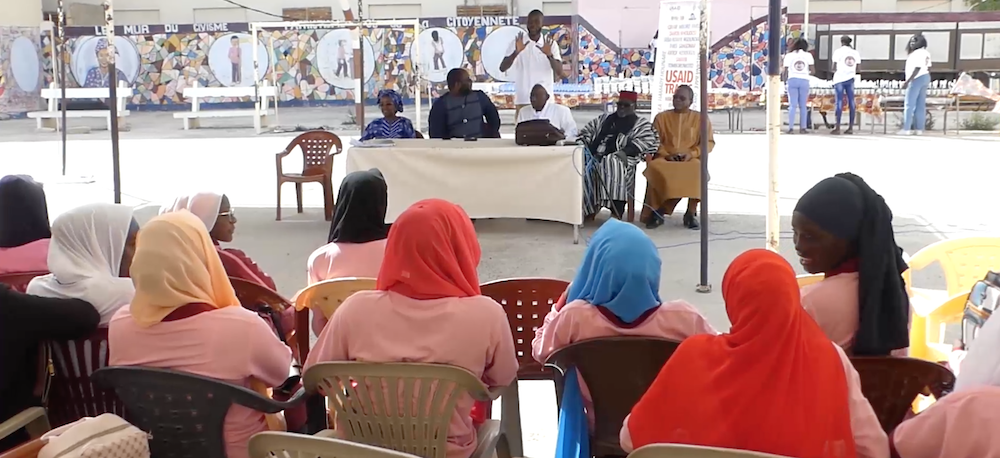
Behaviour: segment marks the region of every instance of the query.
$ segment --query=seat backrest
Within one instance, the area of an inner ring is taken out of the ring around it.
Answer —
[[[885,431],[890,432],[902,422],[917,395],[927,391],[938,399],[954,389],[955,375],[943,365],[914,358],[900,357],[851,357],[850,360],[860,376],[863,393],[870,403]]]
[[[33,278],[48,274],[48,272],[38,271],[40,272],[27,272],[11,273],[0,275],[0,283],[8,285],[14,290],[23,293],[26,291],[28,285]]]
[[[107,366],[109,356],[108,329],[102,326],[93,334],[84,339],[65,341],[52,341],[47,343],[50,349],[53,371],[48,400],[48,415],[52,426],[57,427],[73,422],[85,417],[95,417],[104,413],[112,413],[127,419],[124,407],[113,391],[96,388],[92,383],[92,375],[100,369]]]
[[[545,364],[556,369],[555,377],[557,401],[561,402],[563,387],[563,376],[571,367],[575,367],[590,391],[594,407],[595,427],[591,434],[591,453],[595,456],[626,455],[620,447],[619,433],[625,418],[651,385],[663,366],[678,346],[679,342],[663,339],[639,337],[607,337],[578,342],[558,350],[549,357]]]
[[[336,134],[322,130],[315,130],[302,133],[292,140],[286,149],[288,151],[292,151],[297,145],[303,153],[303,176],[323,175],[326,171],[327,156],[331,154],[339,154],[343,149],[342,141]]]
[[[468,394],[477,400],[489,400],[487,388],[475,375],[465,369],[445,365],[410,363],[385,363],[332,362],[318,364],[309,368],[304,376],[306,392],[318,391],[329,398],[328,404],[335,413],[337,428],[347,440],[409,453],[425,458],[445,458],[449,427],[457,402],[463,395]]]
[[[327,280],[308,286],[295,297],[295,307],[299,310],[307,308],[322,313],[328,320],[340,305],[349,297],[359,291],[376,289],[376,278],[362,278],[348,277]]]
[[[939,241],[921,249],[908,260],[911,270],[919,270],[935,262],[939,263],[943,271],[949,296],[969,291],[976,282],[983,279],[989,270],[1000,271],[1000,238],[992,237],[970,237]],[[912,286],[910,270],[903,275],[908,285]]]
[[[275,311],[280,313],[287,308],[293,305],[278,293],[264,286],[254,282],[235,277],[229,277],[231,283],[238,299],[243,307],[251,310],[257,312],[260,305],[264,304],[270,307]]]
[[[637,449],[628,455],[628,458],[789,458],[783,456],[757,452],[741,450],[674,444],[652,444]]]
[[[796,278],[799,288],[817,283],[823,280],[825,276],[821,274],[806,274],[802,275],[798,275]]]
[[[482,294],[491,298],[503,306],[508,318],[519,364],[518,380],[548,380],[552,378],[551,371],[533,359],[531,344],[537,329],[542,326],[545,316],[563,293],[567,290],[569,283],[562,280],[547,278],[515,278],[511,279],[499,280],[481,285]]]
[[[371,446],[339,439],[280,432],[263,432],[255,435],[249,440],[249,458],[270,458],[274,457],[291,458],[295,457],[310,458],[418,458],[413,455],[384,448]]]
[[[95,384],[104,388],[114,390],[127,408],[129,422],[150,434],[150,450],[153,457],[226,457],[223,425],[225,417],[232,404],[239,404],[260,411],[267,411],[262,404],[268,402],[259,395],[248,389],[213,379],[173,370],[138,367],[106,367],[94,373],[92,378]]]

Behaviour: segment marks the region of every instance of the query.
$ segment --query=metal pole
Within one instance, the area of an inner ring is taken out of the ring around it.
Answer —
[[[709,47],[708,40],[709,28],[708,23],[709,13],[707,0],[700,0],[700,30],[699,34],[700,44],[699,64],[700,68],[700,138],[701,178],[700,253],[700,281],[696,291],[703,293],[707,293],[711,291],[708,274],[709,256],[708,180],[708,165],[709,153],[707,140],[710,136],[708,121],[709,106],[708,83],[708,57]]]
[[[64,0],[58,0],[57,5],[57,14],[58,56],[56,60],[58,64],[60,72],[59,84],[61,93],[60,98],[61,120],[60,124],[61,128],[61,173],[65,177],[67,166],[67,128],[66,80],[65,25]]]
[[[110,130],[112,149],[114,196],[114,203],[120,204],[121,200],[120,158],[119,143],[118,103],[117,94],[117,80],[115,35],[112,0],[106,0],[104,4],[106,33],[108,45],[107,49],[109,56],[108,75],[110,119]]]
[[[808,41],[809,37],[809,0],[804,0],[804,17],[803,22],[802,37]]]
[[[781,89],[780,72],[781,64],[780,47],[782,35],[781,30],[781,0],[769,0],[768,25],[768,65],[767,114],[768,120],[767,127],[769,144],[768,199],[768,210],[766,216],[766,248],[777,252],[779,247],[780,233],[780,216],[778,210],[778,180],[779,138],[781,127],[780,113]]]
[[[364,104],[365,97],[362,93],[363,89],[363,74],[364,70],[362,45],[364,38],[362,31],[362,27],[359,25],[351,30],[357,30],[357,37],[352,37],[353,58],[354,62],[353,69],[355,100],[355,113],[356,121],[360,129],[364,129],[365,125]],[[361,21],[361,1],[359,0],[359,12],[356,18],[350,7],[349,0],[341,0],[341,4],[345,20],[350,21]]]

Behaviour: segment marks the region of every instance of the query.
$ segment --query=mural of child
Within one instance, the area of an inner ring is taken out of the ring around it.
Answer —
[[[236,85],[242,82],[242,74],[241,70],[242,56],[239,37],[236,35],[231,36],[231,47],[228,52],[229,59],[232,65],[231,80],[232,84]]]
[[[108,48],[108,43],[105,38],[101,38],[97,43],[95,50],[98,66],[89,69],[82,87],[87,88],[105,88],[109,87],[110,78],[109,73],[110,56]],[[126,75],[120,70],[116,68],[116,81],[128,81]],[[116,50],[116,55],[119,55]]]
[[[434,70],[446,69],[447,66],[444,60],[445,45],[437,30],[431,32],[432,37],[433,55],[433,62]]]
[[[350,78],[349,68],[347,62],[347,40],[340,40],[338,44],[337,58],[337,67],[334,73],[341,78]]]

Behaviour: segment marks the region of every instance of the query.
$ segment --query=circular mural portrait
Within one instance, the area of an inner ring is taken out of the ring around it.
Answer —
[[[419,36],[419,47],[421,72],[428,77],[430,81],[436,83],[445,82],[447,74],[451,69],[461,67],[465,60],[465,52],[463,44],[457,35],[449,29],[443,28],[429,28],[421,32]],[[412,60],[413,47],[410,51]]]
[[[41,77],[39,54],[33,42],[28,38],[23,36],[14,40],[11,46],[10,53],[10,71],[18,88],[25,92],[33,92],[39,89]]]
[[[481,53],[483,66],[486,73],[496,81],[509,81],[510,77],[499,69],[500,64],[506,55],[510,46],[520,33],[527,33],[523,28],[512,26],[504,26],[493,30],[492,32],[488,34],[482,44]]]
[[[90,88],[108,87],[109,78],[108,69],[110,58],[107,39],[103,36],[79,37],[75,44],[71,58],[70,69],[74,77],[81,87]],[[140,70],[140,58],[139,53],[134,43],[124,37],[116,37],[114,42],[116,54],[116,79],[120,81],[126,81],[130,87],[134,84]]]
[[[316,63],[321,76],[335,87],[342,89],[354,89],[354,64],[351,31],[343,28],[326,33],[319,41],[316,47]],[[366,83],[372,76],[375,70],[375,55],[374,48],[368,37],[364,37],[362,49],[363,55],[363,71],[362,84]]]
[[[234,33],[220,36],[212,43],[208,51],[208,62],[211,72],[222,85],[228,87],[250,87],[254,85],[253,76],[253,49],[251,35],[244,33]],[[270,54],[265,46],[258,39],[257,46],[258,74],[259,80],[263,80],[270,68]]]

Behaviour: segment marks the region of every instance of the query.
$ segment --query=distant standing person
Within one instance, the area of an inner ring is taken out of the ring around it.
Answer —
[[[231,37],[231,47],[229,50],[228,56],[232,64],[231,79],[232,84],[239,84],[242,82],[241,73],[241,56],[240,39],[236,34]]]
[[[846,96],[849,110],[849,119],[850,123],[844,134],[852,134],[856,115],[856,106],[854,90],[855,79],[861,59],[859,52],[852,45],[852,38],[846,35],[841,37],[841,47],[834,51],[832,58],[835,66],[835,73],[833,79],[836,100],[835,109],[836,128],[830,134],[839,135],[841,125],[843,106],[843,100]]]
[[[788,133],[793,133],[794,129],[796,110],[800,113],[800,133],[804,134],[808,133],[808,113],[807,106],[810,88],[810,80],[814,65],[814,58],[808,51],[809,45],[807,40],[803,38],[797,38],[793,44],[792,51],[786,54],[784,58],[784,71],[788,89],[789,117],[789,123]]]
[[[904,117],[902,129],[898,134],[905,135],[921,135],[925,129],[926,121],[926,100],[930,79],[931,56],[927,49],[927,42],[924,36],[919,33],[910,38],[906,49],[908,54],[905,66],[905,81],[903,87],[906,91],[904,106]]]
[[[339,40],[338,47],[337,66],[335,73],[338,77],[343,78],[349,77],[347,61],[347,53],[346,40]]]
[[[437,30],[431,32],[433,52],[433,62],[434,70],[439,70],[447,68],[443,56],[445,49],[443,41]]]
[[[540,10],[533,10],[528,14],[527,25],[527,35],[520,33],[510,45],[506,53],[506,57],[500,62],[499,71],[504,72],[512,71],[510,75],[513,79],[515,86],[515,103],[517,111],[530,104],[530,96],[532,88],[537,84],[543,85],[547,93],[554,95],[553,84],[555,79],[564,77],[563,73],[560,49],[552,37],[542,37],[542,26],[544,15]]]

